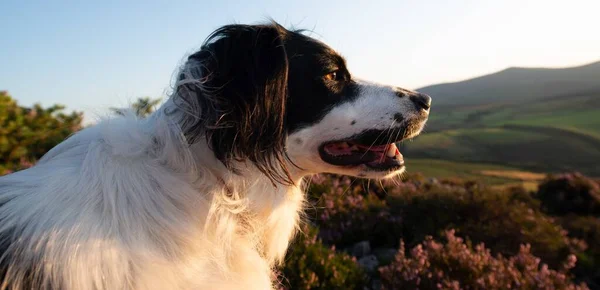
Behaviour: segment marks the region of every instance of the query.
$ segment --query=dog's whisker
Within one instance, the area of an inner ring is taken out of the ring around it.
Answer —
[[[375,139],[369,146],[367,150],[366,150],[360,158],[365,157],[369,150],[371,150],[374,145],[382,135],[392,128],[394,123],[395,123],[395,119],[393,122],[392,120],[392,124],[390,124],[386,130],[381,130],[381,131]],[[389,140],[389,135],[388,137],[388,142]],[[372,127],[374,128],[376,125]]]

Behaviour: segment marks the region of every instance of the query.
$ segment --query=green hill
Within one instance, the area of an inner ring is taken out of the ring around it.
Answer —
[[[434,85],[421,88],[419,91],[435,96],[435,100],[438,107],[458,107],[482,105],[488,105],[492,103],[520,103],[524,101],[531,101],[551,97],[579,95],[586,95],[592,93],[600,93],[600,61],[579,67],[554,69],[542,68],[521,68],[515,67],[506,69],[499,72],[459,82]]]
[[[465,162],[482,162],[507,165],[524,169],[548,172],[575,170],[600,177],[600,61],[589,65],[563,69],[544,69],[512,68],[493,74],[457,83],[435,85],[419,89],[433,97],[432,114],[424,135],[404,144],[402,149],[412,158],[431,158]]]

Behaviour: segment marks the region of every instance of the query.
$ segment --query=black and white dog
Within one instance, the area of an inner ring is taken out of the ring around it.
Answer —
[[[128,116],[105,120],[74,135],[48,152],[35,167],[0,178],[0,289],[272,289],[278,283],[272,279],[272,270],[282,259],[298,225],[305,200],[301,185],[304,177],[322,172],[381,179],[399,175],[404,169],[403,157],[394,143],[419,134],[428,118],[431,99],[426,95],[392,86],[385,86],[354,79],[348,70],[344,59],[328,46],[297,31],[290,31],[275,23],[264,25],[229,25],[216,30],[199,50],[189,57],[179,73],[173,94],[163,106],[147,119]]]

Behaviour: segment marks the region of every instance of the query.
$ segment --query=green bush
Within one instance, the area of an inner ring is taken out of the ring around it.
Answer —
[[[326,244],[344,248],[367,239],[374,247],[398,247],[398,242],[401,238],[411,246],[420,243],[428,236],[438,237],[447,230],[453,228],[462,235],[477,243],[485,243],[493,254],[508,256],[518,255],[522,244],[529,244],[531,252],[553,268],[560,267],[565,259],[572,254],[577,254],[583,261],[576,271],[578,275],[586,276],[590,272],[578,271],[590,261],[595,261],[594,255],[587,259],[590,251],[583,252],[586,243],[569,237],[558,221],[544,214],[540,209],[540,201],[531,193],[520,187],[512,187],[501,190],[491,188],[476,182],[466,181],[433,181],[427,182],[418,176],[400,184],[385,182],[379,186],[357,179],[325,175],[314,178],[309,193],[316,204],[317,214],[313,215],[320,230],[319,235]]]
[[[580,279],[594,288],[600,288],[600,181],[576,173],[569,173],[557,175],[549,175],[540,185],[536,197],[540,200],[543,210],[549,214],[560,216],[557,219],[568,232],[570,237],[577,238],[584,242],[587,249],[576,254],[580,262],[573,271]]]
[[[573,272],[590,286],[590,287],[600,289],[600,218],[592,216],[584,216],[568,215],[560,218],[561,223],[565,229],[569,232],[569,236],[580,239],[586,244],[587,249],[577,255],[579,262]]]
[[[320,236],[326,244],[344,248],[361,241],[368,240],[374,247],[397,247],[401,238],[410,245],[418,244],[428,235],[437,236],[449,228],[455,228],[458,232],[476,242],[485,242],[495,254],[514,255],[519,251],[520,244],[531,244],[533,253],[552,266],[558,266],[568,254],[581,250],[577,244],[572,244],[564,229],[551,218],[543,214],[539,209],[539,201],[533,198],[532,194],[519,187],[502,190],[494,190],[486,186],[473,182],[448,183],[444,182],[424,182],[420,177],[400,184],[384,183],[380,186],[367,187],[362,181],[344,177],[323,176],[313,179],[310,195],[321,196],[316,202],[317,213],[315,220],[320,230]],[[376,191],[384,191],[385,201],[376,197],[383,195]]]
[[[66,114],[62,112],[64,106],[56,105],[44,109],[41,105],[36,104],[31,108],[21,107],[4,91],[0,91],[0,175],[32,166],[33,163],[43,156],[46,152],[73,133],[81,128],[82,114],[77,112]]]
[[[371,185],[366,183],[367,181],[347,177],[315,176],[309,191],[311,195],[320,197],[313,202],[317,210],[314,215],[309,211],[309,216],[315,216],[319,227],[319,236],[324,243],[342,248],[348,247],[359,241],[370,241],[373,246],[391,246],[397,243],[401,228],[399,220],[395,217],[391,216],[384,200],[379,199],[373,192],[369,192]],[[376,185],[371,188],[378,188]]]
[[[584,176],[578,173],[569,173],[560,175],[552,175],[548,177],[540,184],[537,196],[541,201],[543,207],[548,213],[558,215],[572,214],[583,215],[593,215],[600,216],[600,183],[590,178]]]
[[[284,265],[281,270],[282,277],[281,282],[280,289],[362,289],[366,284],[366,276],[353,257],[343,253],[337,253],[334,247],[328,247],[322,244],[317,237],[318,230],[316,228],[305,226],[302,233],[295,239],[288,252]]]
[[[521,244],[531,244],[533,253],[551,265],[556,266],[570,253],[576,250],[572,248],[564,230],[556,223],[537,209],[537,204],[525,190],[512,189],[508,191],[493,190],[485,186],[474,184],[466,184],[465,187],[445,186],[447,185],[432,186],[427,190],[413,194],[403,193],[390,196],[387,201],[390,206],[393,215],[401,215],[404,227],[401,237],[411,245],[419,242],[429,235],[437,235],[444,230],[454,228],[462,235],[469,237],[473,241],[486,243],[494,253],[500,253],[506,255],[513,255],[517,253]]]
[[[481,243],[474,247],[469,242],[465,242],[460,238],[456,237],[453,230],[445,231],[446,244],[438,243],[429,236],[421,243],[412,248],[408,257],[405,252],[403,243],[393,263],[379,269],[383,289],[587,289],[586,284],[576,285],[572,283],[568,271],[576,264],[576,258],[572,255],[563,263],[558,271],[549,269],[546,265],[540,263],[540,259],[531,254],[529,245],[521,246],[517,254],[509,258],[505,258],[500,255],[494,257],[488,249]]]

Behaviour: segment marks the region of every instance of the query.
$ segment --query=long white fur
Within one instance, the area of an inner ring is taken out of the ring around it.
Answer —
[[[247,165],[240,176],[232,174],[217,161],[204,142],[190,147],[186,145],[176,124],[160,110],[148,120],[139,120],[132,116],[106,120],[73,136],[52,150],[33,168],[2,177],[0,181],[0,203],[6,203],[0,209],[0,234],[10,234],[13,229],[18,229],[19,242],[11,245],[9,252],[19,257],[10,261],[12,265],[2,289],[21,289],[32,261],[40,261],[35,271],[41,275],[46,289],[241,289],[272,289],[271,268],[283,258],[289,242],[296,229],[304,200],[302,191],[296,186],[274,188],[269,180]]]

